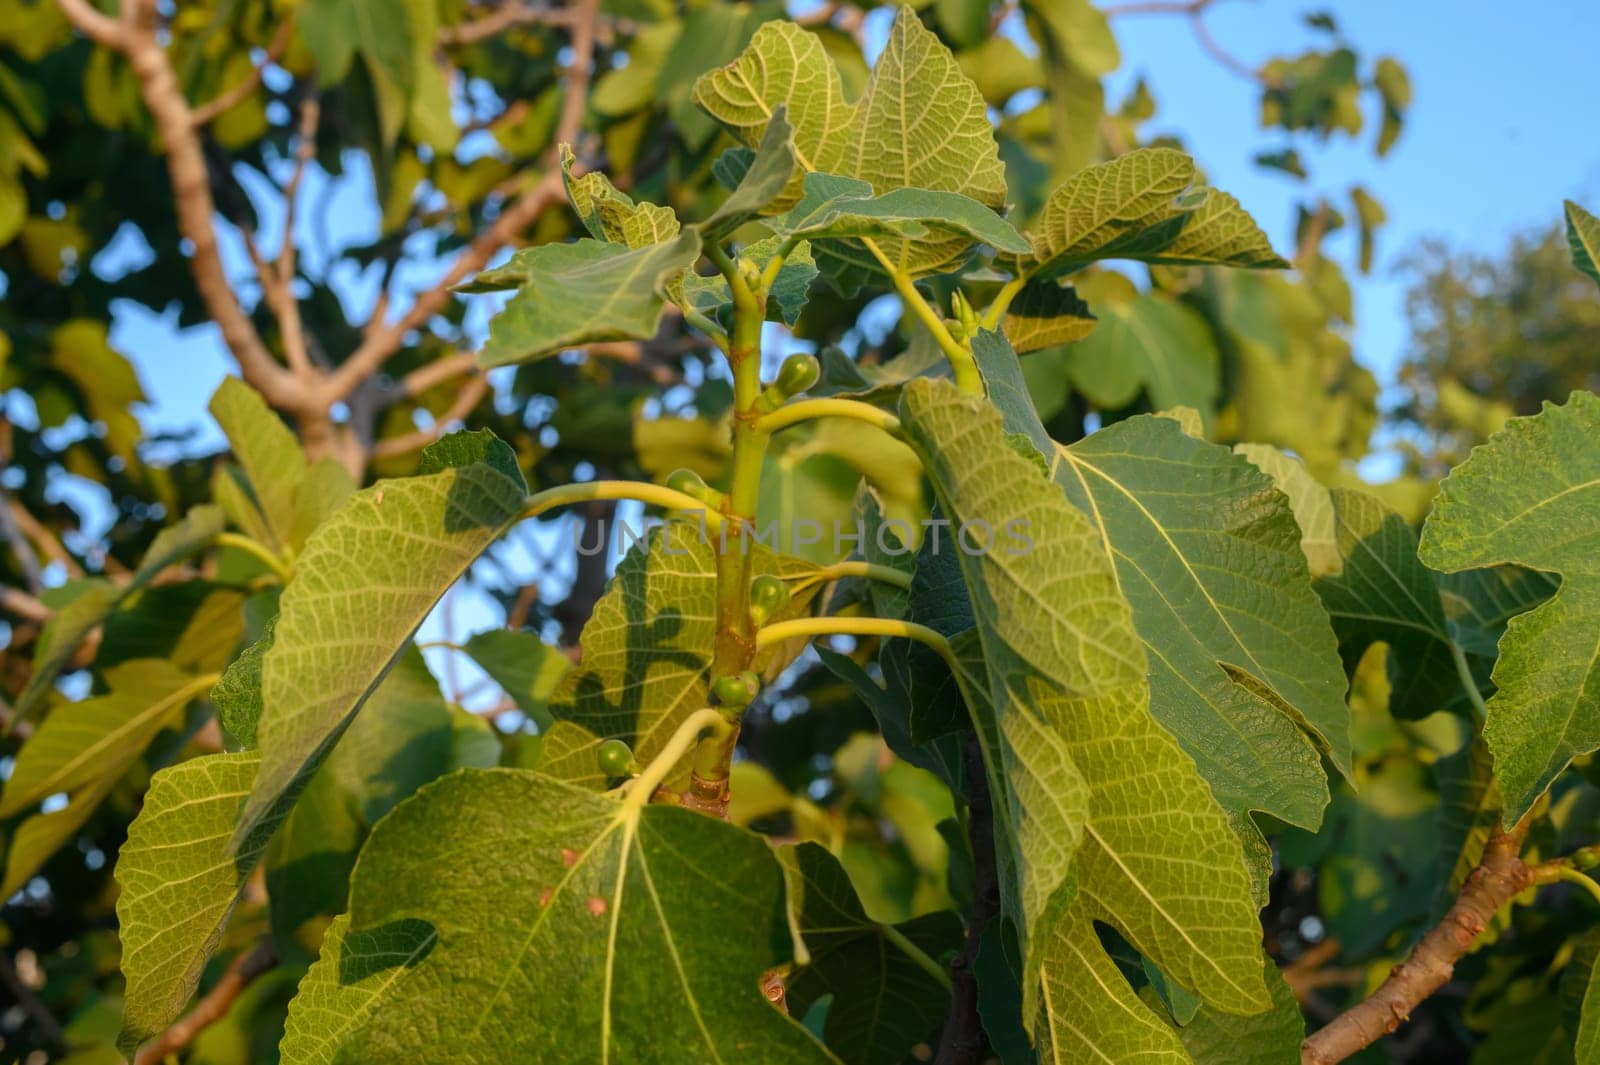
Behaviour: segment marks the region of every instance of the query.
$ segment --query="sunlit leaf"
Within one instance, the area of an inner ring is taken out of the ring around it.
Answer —
[[[1505,796],[1504,821],[1517,822],[1574,757],[1600,749],[1600,662],[1594,654],[1600,636],[1600,395],[1576,391],[1564,406],[1547,405],[1539,415],[1515,419],[1446,478],[1422,532],[1421,557],[1428,565],[1448,572],[1510,562],[1561,575],[1561,587],[1552,599],[1509,622],[1493,674],[1497,691],[1489,701],[1485,732]]]

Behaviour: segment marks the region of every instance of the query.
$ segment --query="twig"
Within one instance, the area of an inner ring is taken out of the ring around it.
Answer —
[[[506,4],[487,16],[452,27],[440,29],[439,40],[442,45],[468,45],[478,43],[511,28],[522,25],[539,25],[553,27],[565,27],[573,24],[574,11],[553,8],[545,4],[521,3],[512,2]]]
[[[1439,924],[1429,931],[1373,994],[1303,1041],[1301,1065],[1334,1065],[1396,1030],[1420,1003],[1452,979],[1455,962],[1469,951],[1497,912],[1532,883],[1532,871],[1518,857],[1527,831],[1526,822],[1509,832],[1496,832],[1487,843],[1482,860],[1468,878],[1456,900]]]
[[[157,1065],[189,1044],[200,1032],[225,1016],[238,996],[257,978],[277,965],[278,957],[270,939],[262,938],[253,949],[238,956],[229,965],[217,983],[196,1005],[192,1010],[137,1053],[133,1065]]]
[[[1204,22],[1205,12],[1218,0],[1141,0],[1134,2],[1103,8],[1101,13],[1108,18],[1128,16],[1172,14],[1187,16],[1196,40],[1209,55],[1225,68],[1251,81],[1274,87],[1275,83],[1256,68],[1241,60],[1221,46],[1211,34]]]
[[[454,377],[473,373],[477,370],[476,354],[469,352],[463,352],[439,359],[410,372],[399,381],[396,398],[414,398]]]
[[[489,379],[481,373],[467,379],[447,410],[440,414],[429,427],[379,441],[372,448],[373,457],[390,457],[420,450],[440,438],[454,422],[462,420],[477,406],[489,389]]]
[[[0,532],[10,547],[29,592],[36,596],[43,588],[43,575],[37,554],[32,544],[24,533],[14,514],[10,497],[4,490],[0,488]]]
[[[52,611],[34,596],[16,588],[0,585],[0,609],[31,621],[43,623],[51,617]]]
[[[294,21],[292,13],[284,17],[268,46],[262,62],[256,65],[243,81],[194,109],[190,121],[197,127],[204,126],[220,115],[245,100],[261,84],[265,69],[278,62],[286,51],[291,38]]]
[[[315,153],[315,140],[320,117],[320,103],[314,92],[302,101],[297,135],[298,139],[292,175],[283,190],[284,214],[281,243],[275,266],[276,283],[279,305],[276,309],[286,354],[293,373],[305,380],[311,380],[311,363],[305,339],[302,316],[293,292],[293,283],[296,270],[296,247],[293,233],[296,218],[298,193],[306,168]]]

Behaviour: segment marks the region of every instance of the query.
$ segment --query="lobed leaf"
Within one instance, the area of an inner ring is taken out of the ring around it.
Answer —
[[[756,145],[781,107],[793,129],[794,155],[800,171],[773,206],[783,210],[801,201],[803,174],[837,175],[862,181],[880,196],[897,190],[959,194],[992,211],[1005,203],[1004,171],[982,97],[938,38],[907,8],[901,8],[890,30],[885,47],[858,101],[846,101],[839,72],[818,37],[790,21],[763,24],[735,62],[702,76],[695,86],[695,101],[748,145]],[[882,252],[909,276],[922,276],[947,270],[965,258],[974,241],[968,234],[946,230],[927,235],[882,236]],[[819,260],[845,289],[858,285],[861,273],[880,273],[878,260],[857,243],[830,239],[817,247]],[[940,214],[957,206],[947,199],[937,202],[907,195],[901,212],[921,214],[915,221],[938,225]],[[1008,228],[996,218],[980,223],[1003,240]],[[979,224],[973,208],[961,207],[961,214]]]
[[[949,985],[933,973],[943,971],[942,956],[959,948],[962,935],[961,919],[952,911],[936,911],[890,927],[868,917],[840,861],[815,842],[777,848],[785,875],[792,921],[810,956],[787,980],[787,1003],[792,1015],[803,1016],[820,997],[832,995],[823,1029],[824,1042],[848,1065],[873,1065],[902,1062],[913,1046],[935,1034],[949,1006]]]
[[[1051,476],[1069,501],[1088,517],[1110,557],[1149,659],[1152,714],[1178,738],[1221,803],[1245,830],[1243,813],[1256,809],[1292,823],[1314,828],[1328,799],[1319,747],[1346,773],[1349,766],[1349,718],[1333,633],[1311,586],[1293,511],[1266,476],[1228,449],[1191,437],[1173,419],[1147,416],[1123,420],[1067,448],[1049,439],[1020,388],[1016,358],[994,334],[982,334],[973,348],[992,391],[1001,383],[1007,428],[1025,435],[1049,460]]]
[[[1496,773],[1505,794],[1504,823],[1515,825],[1572,759],[1600,748],[1600,612],[1600,395],[1576,391],[1564,405],[1546,404],[1540,414],[1513,420],[1446,477],[1422,532],[1420,555],[1425,564],[1449,572],[1510,562],[1561,576],[1561,585],[1554,597],[1531,611],[1512,618],[1501,641],[1484,735],[1494,755]]]
[[[1013,807],[1012,839],[1021,900],[1012,910],[1023,932],[1024,1019],[1030,1021],[1062,991],[1061,981],[1089,980],[1100,962],[1086,965],[1058,957],[1062,940],[1083,949],[1089,914],[1114,926],[1180,984],[1221,1008],[1242,1014],[1267,1008],[1252,887],[1239,841],[1190,758],[1149,714],[1143,650],[1097,532],[1034,463],[1007,444],[999,412],[942,382],[916,381],[906,385],[901,410],[908,437],[924,459],[944,512],[956,521],[1005,520],[1022,523],[1033,543],[1020,553],[999,549],[960,556],[984,649],[993,706],[973,709],[994,714],[1001,750],[986,752],[998,801]],[[1047,759],[1053,775],[1024,762]]]
[[[544,244],[518,251],[505,266],[484,272],[461,291],[478,292],[515,287],[516,293],[490,324],[489,336],[479,356],[480,365],[488,367],[526,361],[588,343],[654,337],[666,303],[665,289],[696,262],[700,253],[699,233],[690,229],[669,240],[639,247],[587,239],[569,243]]]
[[[280,802],[235,851],[230,845],[237,814],[254,781],[260,759],[256,751],[202,756],[156,773],[139,815],[131,824],[115,870],[119,887],[117,914],[122,945],[121,968],[127,982],[120,1045],[127,1051],[162,1032],[182,1013],[197,987],[206,963],[218,945],[230,915],[288,804]]]
[[[1111,161],[1081,170],[1051,193],[1035,226],[1032,257],[1019,265],[1025,273],[1039,277],[1059,276],[1101,259],[1127,259],[1166,264],[1214,264],[1258,268],[1285,268],[1288,264],[1274,253],[1265,235],[1231,195],[1196,184],[1194,160],[1173,148],[1136,149]]]
[[[272,647],[263,658],[263,710],[257,730],[262,756],[261,770],[234,837],[242,844],[259,820],[318,764],[389,669],[434,604],[475,559],[519,519],[525,487],[488,461],[411,478],[381,481],[356,495],[312,535],[296,564],[296,576],[282,596]]]
[[[462,770],[420,791],[377,827],[354,872],[348,922],[329,940],[292,1006],[281,1051],[285,1065],[342,1060],[449,1060],[457,1062],[650,1060],[672,1046],[687,1060],[822,1062],[834,1059],[800,1026],[771,1007],[758,988],[763,972],[789,960],[793,940],[783,910],[783,876],[767,842],[742,829],[678,807],[628,804],[521,770]],[[439,863],[458,871],[447,877],[415,875]],[[715,854],[715,878],[697,862]]]

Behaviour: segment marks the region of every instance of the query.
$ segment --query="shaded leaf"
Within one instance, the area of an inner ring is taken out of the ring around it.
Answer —
[[[80,642],[129,596],[146,585],[169,566],[206,548],[224,528],[223,510],[210,504],[193,507],[181,521],[158,532],[129,580],[119,584],[97,579],[84,581],[76,597],[54,614],[36,641],[32,673],[15,703],[17,718],[26,721],[40,709],[58,674],[67,665]]]
[[[349,919],[341,937],[330,938],[291,1009],[284,1044],[286,1065],[330,1061],[337,1047],[356,1060],[432,1060],[497,1063],[512,1060],[648,1060],[668,1045],[695,1059],[823,1062],[831,1059],[804,1029],[772,1008],[758,989],[762,972],[789,959],[792,938],[782,910],[782,875],[767,843],[752,833],[679,807],[629,805],[520,770],[464,770],[425,788],[378,826],[360,858],[352,886]],[[416,870],[443,861],[478,873],[471,877],[417,876]],[[718,876],[710,881],[695,858],[715,853]],[[436,929],[439,939],[420,959],[426,939],[419,923]],[[343,944],[355,944],[361,953],[346,958]]]
[[[950,996],[941,958],[961,944],[962,924],[952,911],[937,911],[894,926],[877,923],[866,914],[843,867],[831,853],[813,842],[778,849],[785,873],[793,922],[809,953],[809,960],[786,981],[790,1013],[801,1015],[823,995],[833,995],[824,1027],[824,1042],[848,1065],[901,1062],[915,1044],[933,1036],[946,1012]]]
[[[553,722],[548,707],[548,701],[571,666],[570,660],[557,648],[546,644],[534,633],[502,629],[493,629],[477,633],[468,640],[463,650],[516,702],[517,707],[537,724],[543,733]]]
[[[1092,332],[1096,323],[1095,317],[1071,287],[1054,284],[1047,281],[1035,281],[1026,285],[1011,304],[1004,318],[1003,329],[1005,336],[1020,355],[1047,347],[1081,340]]]
[[[1028,460],[1004,444],[1000,413],[943,382],[917,381],[905,386],[902,419],[935,484],[941,507],[954,520],[1021,520],[1033,541],[1031,550],[960,556],[982,639],[1002,751],[986,753],[998,801],[1012,805],[1021,897],[1025,982],[1045,975],[1044,997],[1056,1001],[1059,980],[1081,980],[1101,962],[1062,961],[1055,953],[1063,941],[1111,962],[1092,940],[1086,913],[1108,921],[1172,977],[1222,1008],[1244,1013],[1266,1008],[1252,888],[1240,843],[1191,760],[1149,715],[1143,648],[1095,529]],[[1025,1019],[1032,1019],[1038,998],[1024,982]],[[1051,836],[1031,839],[1030,822],[1050,826]]]

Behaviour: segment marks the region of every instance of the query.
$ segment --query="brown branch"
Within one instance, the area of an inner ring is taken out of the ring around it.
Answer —
[[[10,516],[23,534],[52,562],[61,564],[70,576],[83,577],[83,569],[57,536],[53,533],[36,517],[16,500],[12,499],[7,501]]]
[[[1189,18],[1192,31],[1201,48],[1226,69],[1252,81],[1272,86],[1272,82],[1259,70],[1244,62],[1222,47],[1211,34],[1204,22],[1204,14],[1219,0],[1138,0],[1134,2],[1103,8],[1101,13],[1108,18],[1128,16],[1173,14]]]
[[[508,3],[486,16],[454,27],[440,29],[439,42],[446,46],[476,44],[508,29],[522,25],[539,25],[553,27],[573,26],[574,11],[567,9],[556,9],[543,4],[521,3]]]
[[[473,373],[477,370],[476,354],[468,352],[462,352],[436,360],[406,374],[399,382],[396,398],[413,398],[455,377]]]
[[[466,381],[448,408],[436,418],[430,427],[378,441],[372,449],[372,456],[377,457],[390,457],[420,450],[443,436],[453,423],[464,420],[484,397],[489,387],[488,377],[480,373]]]
[[[9,586],[0,585],[0,609],[21,618],[41,624],[49,620],[53,612],[46,605],[31,594]]]
[[[1456,962],[1470,950],[1496,913],[1532,883],[1532,873],[1519,857],[1526,830],[1525,823],[1510,832],[1496,832],[1486,846],[1481,862],[1468,878],[1454,904],[1436,927],[1429,931],[1373,994],[1303,1041],[1301,1065],[1335,1065],[1396,1030],[1423,1001],[1451,980]]]
[[[274,310],[279,322],[286,354],[293,373],[303,380],[310,382],[312,376],[311,361],[306,343],[302,316],[293,292],[293,283],[296,270],[296,249],[293,230],[296,218],[298,193],[307,166],[314,154],[316,133],[320,118],[320,103],[316,95],[312,94],[303,99],[297,133],[298,140],[292,174],[283,191],[285,213],[279,250],[274,269],[279,304]]]
[[[292,36],[293,18],[292,13],[283,19],[268,46],[262,62],[256,65],[243,81],[194,109],[191,118],[192,123],[198,127],[203,126],[249,97],[261,83],[266,68],[278,62],[286,51]]]
[[[43,574],[36,551],[21,527],[12,508],[12,501],[4,489],[0,487],[0,532],[10,548],[29,592],[35,594],[43,589]]]
[[[503,210],[490,227],[467,246],[433,287],[420,294],[410,309],[393,323],[379,325],[372,329],[346,361],[325,380],[320,397],[331,404],[345,399],[399,349],[406,333],[423,325],[428,319],[448,305],[454,286],[485,267],[498,250],[514,241],[549,206],[565,199],[561,170],[552,160],[546,174]],[[572,62],[568,69],[565,93],[552,144],[574,141],[582,125],[592,73],[599,0],[579,0],[570,10]]]
[[[229,965],[217,983],[196,1005],[191,1011],[137,1053],[133,1065],[157,1065],[189,1044],[200,1032],[225,1016],[239,995],[257,978],[277,965],[278,957],[269,939],[263,938],[253,949],[238,956]]]
[[[235,294],[224,269],[214,225],[215,206],[193,109],[188,104],[158,33],[158,17],[154,0],[125,0],[122,19],[113,21],[95,10],[87,0],[57,0],[63,13],[83,34],[124,56],[130,63],[167,154],[167,163],[180,232],[190,245],[190,270],[207,312],[217,324],[245,379],[279,409],[300,414],[310,413],[307,396],[294,377],[267,349]]]

